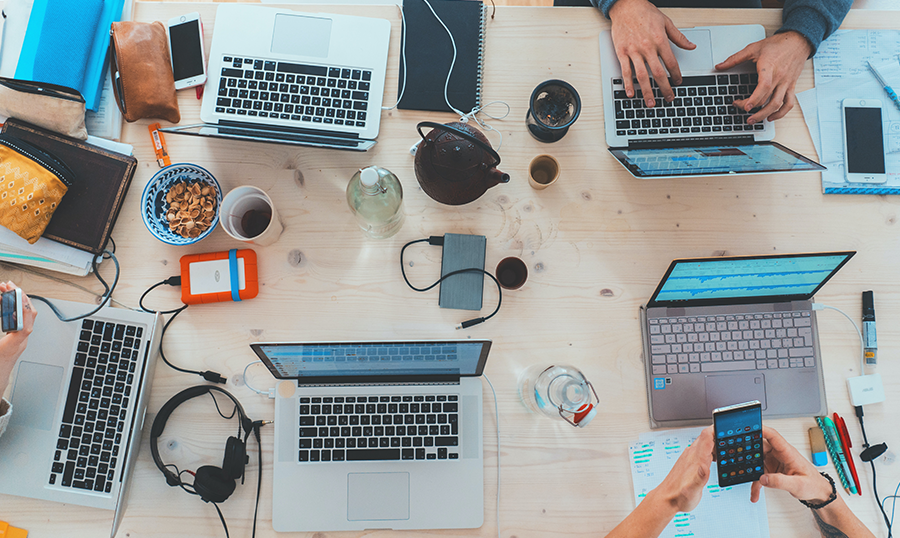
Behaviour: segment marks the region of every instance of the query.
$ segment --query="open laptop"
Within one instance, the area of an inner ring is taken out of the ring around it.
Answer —
[[[0,493],[105,509],[115,510],[111,535],[115,535],[124,513],[129,482],[139,451],[141,435],[161,334],[161,319],[158,315],[106,307],[87,319],[64,323],[44,303],[32,301],[39,312],[28,345],[18,363],[11,385],[12,416],[7,430],[0,440]],[[91,311],[96,306],[53,299],[53,303],[69,318]]]
[[[751,43],[765,38],[765,30],[760,24],[688,28],[680,30],[698,47],[690,51],[671,45],[684,80],[680,86],[673,86],[675,100],[666,103],[654,80],[655,107],[647,107],[636,79],[634,81],[635,97],[627,98],[620,67],[609,30],[599,36],[606,140],[611,154],[636,178],[654,178],[825,170],[821,165],[773,141],[775,135],[774,124],[765,120],[752,126],[745,123],[751,113],[733,108],[732,101],[749,97],[756,88],[757,74],[753,63],[744,63],[726,71],[716,71],[714,66]]]
[[[273,488],[273,528],[279,532],[300,532],[385,529],[479,528],[483,523],[482,372],[492,343],[486,340],[442,341],[303,343],[252,343],[251,348],[279,381],[276,392]]]
[[[319,13],[307,13],[252,5],[222,4],[217,9],[201,112],[202,123],[161,129],[165,132],[362,151],[373,147],[379,129],[390,33],[390,22],[382,19]]]
[[[812,309],[812,297],[856,252],[833,252],[787,255],[678,259],[673,261],[646,306],[640,308],[651,423],[652,427],[667,427],[710,422],[713,409],[751,400],[760,400],[764,416],[771,418],[822,415],[827,411],[815,313]]]

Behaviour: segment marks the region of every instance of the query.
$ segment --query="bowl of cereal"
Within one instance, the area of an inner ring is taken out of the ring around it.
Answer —
[[[141,202],[142,220],[152,235],[164,243],[172,245],[189,245],[201,240],[212,232],[219,220],[218,211],[222,201],[222,191],[216,179],[206,170],[196,165],[184,163],[167,166],[155,174],[148,183],[143,192]]]

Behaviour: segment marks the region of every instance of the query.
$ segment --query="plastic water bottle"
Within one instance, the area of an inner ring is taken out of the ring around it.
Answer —
[[[536,365],[527,368],[518,381],[520,394],[528,410],[559,420],[564,420],[577,427],[584,427],[595,417],[597,412],[592,402],[592,394],[597,397],[591,384],[578,369],[572,366],[559,364],[550,366]]]
[[[395,234],[402,227],[404,216],[402,205],[402,187],[397,177],[387,169],[374,166],[370,166],[359,171],[352,177],[347,187],[346,195],[348,204],[355,215],[361,228],[369,237],[377,239],[387,238]]]

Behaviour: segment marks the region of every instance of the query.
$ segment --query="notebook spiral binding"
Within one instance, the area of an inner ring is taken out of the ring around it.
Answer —
[[[488,9],[486,5],[482,5],[481,22],[479,34],[477,62],[476,89],[475,108],[477,109],[481,108],[482,104],[483,68],[484,66],[484,48],[485,30],[487,22],[487,17]]]
[[[837,447],[834,446],[834,442],[829,434],[828,429],[822,417],[816,417],[815,419],[818,425],[823,431],[827,449],[834,465],[842,485],[845,489],[850,487],[850,480],[845,474],[843,467],[840,462]]]

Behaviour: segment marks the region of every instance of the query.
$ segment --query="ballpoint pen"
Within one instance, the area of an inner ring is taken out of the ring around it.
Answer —
[[[833,413],[834,422],[836,426],[851,473],[853,479],[856,484],[857,490],[859,495],[862,495],[862,488],[850,450],[852,448],[852,444],[846,424],[843,418],[836,413]]]
[[[892,88],[887,82],[882,75],[878,70],[871,62],[867,62],[870,70],[875,75],[879,82],[881,84],[891,100],[893,101],[898,108],[900,108],[900,99]]]

